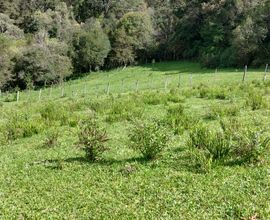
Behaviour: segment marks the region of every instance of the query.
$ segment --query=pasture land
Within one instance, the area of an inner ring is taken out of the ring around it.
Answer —
[[[196,63],[184,62],[172,62],[92,74],[84,78],[66,83],[62,86],[36,91],[21,92],[18,102],[15,94],[1,94],[0,135],[0,219],[166,219],[268,219],[270,215],[270,145],[270,79],[263,82],[264,70],[249,70],[245,82],[242,82],[243,71],[233,69],[219,70],[201,69]]]

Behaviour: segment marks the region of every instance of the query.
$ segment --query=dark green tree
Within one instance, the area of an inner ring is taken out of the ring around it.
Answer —
[[[107,35],[103,31],[99,22],[94,19],[89,19],[86,23],[82,25],[82,30],[75,34],[73,41],[74,53],[74,65],[78,73],[84,73],[89,71],[94,70],[103,66],[105,59],[110,51],[111,48],[109,39]]]

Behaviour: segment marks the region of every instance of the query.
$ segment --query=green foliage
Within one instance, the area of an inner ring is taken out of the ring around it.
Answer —
[[[249,92],[248,97],[246,99],[246,105],[247,107],[251,107],[251,108],[253,111],[261,109],[267,106],[267,103],[262,93],[259,92],[261,91],[257,91],[256,90]]]
[[[199,119],[195,116],[192,114],[188,113],[185,111],[184,110],[184,106],[181,104],[177,104],[179,105],[169,107],[167,113],[165,120],[166,125],[167,123],[173,130],[175,135],[176,134],[183,134],[183,132],[190,129],[194,126],[199,122]]]
[[[11,71],[13,70],[14,66],[14,62],[12,62],[12,60],[15,55],[14,51],[12,49],[16,42],[5,35],[0,33],[0,44],[1,48],[0,53],[0,87],[2,88],[6,86],[8,87],[8,81],[10,80],[12,76]]]
[[[197,171],[204,173],[209,173],[213,167],[213,156],[210,152],[206,150],[203,150],[195,148],[188,153],[190,153],[191,161]]]
[[[64,106],[60,104],[56,105],[55,103],[51,102],[50,102],[46,104],[40,109],[41,118],[42,117],[48,125],[53,124],[56,122],[60,122],[61,125],[68,125],[69,115]]]
[[[217,99],[224,100],[229,98],[229,92],[227,88],[225,87],[210,87],[204,84],[200,84],[196,89],[198,90],[198,97],[200,98]]]
[[[122,17],[119,22],[114,36],[115,40],[114,45],[113,43],[112,63],[123,65],[132,64],[135,62],[136,56],[136,52],[146,50],[149,45],[151,44],[153,35],[153,28],[152,24],[151,19],[147,12],[129,12]]]
[[[15,25],[15,21],[9,18],[10,17],[2,13],[0,13],[0,34],[2,34],[9,37],[16,39],[20,39],[24,37],[24,35],[23,30],[22,30]]]
[[[8,116],[7,120],[2,127],[2,133],[6,141],[13,141],[17,139],[30,137],[36,134],[39,134],[44,128],[45,127],[42,121],[39,117],[33,117],[26,113],[11,112]]]
[[[270,142],[270,138],[264,137],[263,132],[258,130],[248,129],[244,130],[241,131],[243,132],[239,135],[234,135],[234,139],[237,141],[237,146],[234,153],[239,159],[240,163],[257,164],[263,162],[263,159],[265,155],[266,150],[269,146]]]
[[[143,95],[142,100],[145,104],[150,105],[158,105],[167,103],[167,98],[165,94],[158,92],[148,92]]]
[[[129,134],[129,138],[131,143],[131,148],[141,153],[145,159],[150,160],[154,159],[163,151],[167,148],[170,140],[171,135],[167,128],[163,126],[160,122],[156,121],[147,121],[145,122],[137,121],[133,126]]]
[[[73,40],[73,44],[75,56],[74,57],[74,64],[78,73],[83,73],[89,71],[94,70],[102,66],[103,66],[105,58],[106,58],[111,48],[110,46],[110,42],[107,35],[103,31],[101,26],[99,22],[93,19],[87,21],[87,23],[83,25],[83,30],[76,35]]]
[[[25,89],[27,86],[29,79],[36,85],[44,85],[45,82],[49,83],[54,82],[62,82],[64,78],[69,77],[72,73],[72,69],[71,60],[67,56],[67,46],[65,43],[61,43],[56,40],[52,40],[42,45],[35,44],[25,48],[21,54],[17,56],[15,61],[14,78],[15,83],[19,86]]]
[[[269,136],[267,135],[262,127],[258,128],[255,127],[250,124],[245,124],[237,119],[224,119],[220,121],[221,127],[227,139],[232,139],[234,146],[233,154],[234,160],[238,160],[241,163],[256,164],[262,161],[269,146]]]
[[[126,101],[117,101],[113,102],[108,114],[107,118],[106,116],[106,121],[109,122],[114,122],[126,120],[130,120],[129,121],[135,118],[141,118],[143,114],[143,112],[142,108],[138,107],[136,102],[135,102],[132,100],[128,100]]]
[[[207,118],[210,119],[217,119],[223,117],[230,116],[236,116],[240,113],[241,107],[242,106],[236,103],[231,103],[226,105],[224,104],[222,105],[218,104],[214,104],[210,106],[210,110],[207,114]]]
[[[203,124],[199,124],[193,128],[190,132],[189,134],[189,138],[187,143],[190,149],[197,149],[202,150],[206,152],[206,154],[210,154],[213,161],[223,161],[229,156],[233,149],[233,145],[231,139],[227,138],[226,137],[222,131],[216,131],[207,126]]]
[[[59,139],[58,141],[59,137],[59,131],[55,130],[51,130],[47,132],[46,133],[46,137],[43,144],[44,147],[49,148],[55,147],[58,143]]]
[[[78,128],[79,129],[78,134],[79,141],[78,144],[81,149],[85,152],[86,156],[86,158],[90,161],[94,161],[98,160],[103,153],[108,149],[106,145],[109,139],[108,140],[107,132],[102,128],[100,126],[96,120],[94,119],[88,119],[90,120],[81,121]]]

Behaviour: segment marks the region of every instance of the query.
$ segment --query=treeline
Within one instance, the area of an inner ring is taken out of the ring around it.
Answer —
[[[270,0],[115,0],[14,0],[10,1],[0,0],[0,86],[2,90],[10,90],[16,88],[23,89],[55,83],[61,83],[65,78],[76,77],[88,72],[127,65],[150,62],[154,59],[158,61],[188,59],[197,60],[205,67],[219,67],[251,65],[259,66],[269,62],[270,52]]]

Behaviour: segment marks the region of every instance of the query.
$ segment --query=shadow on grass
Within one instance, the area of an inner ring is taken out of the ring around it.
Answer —
[[[63,165],[67,163],[75,164],[76,163],[81,164],[85,164],[103,166],[111,166],[116,164],[122,166],[127,164],[128,163],[137,163],[147,165],[150,161],[142,157],[132,158],[125,159],[121,160],[110,159],[104,160],[106,159],[95,160],[97,161],[91,161],[89,160],[85,157],[71,157],[73,158],[62,159],[64,160],[59,159],[53,160],[47,160],[33,163],[32,165],[38,164],[42,164],[43,165],[47,168],[52,169],[62,169]]]
[[[106,159],[108,160],[102,159],[94,161],[91,161],[89,160],[85,157],[75,157],[73,158],[69,158],[65,160],[64,161],[64,162],[69,163],[82,163],[93,164],[106,165],[121,164],[130,163],[135,162],[143,164],[147,164],[149,161],[146,159],[142,157],[130,158],[121,160],[111,159]]]

